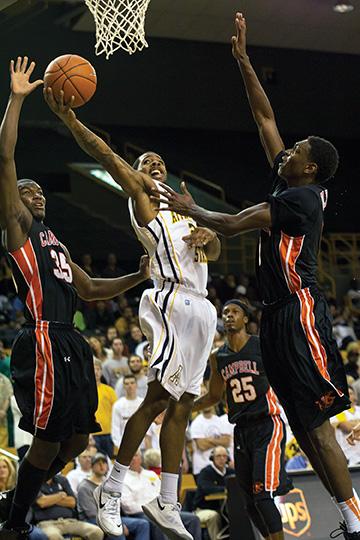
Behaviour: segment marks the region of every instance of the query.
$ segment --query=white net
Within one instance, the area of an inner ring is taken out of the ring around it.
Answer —
[[[95,50],[97,55],[105,54],[107,59],[117,50],[121,48],[130,54],[139,51],[148,46],[145,37],[145,29],[144,29],[146,13],[150,0],[85,0],[85,3],[94,17],[96,28],[96,41]]]

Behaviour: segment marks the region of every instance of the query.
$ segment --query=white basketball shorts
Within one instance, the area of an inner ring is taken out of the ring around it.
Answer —
[[[175,400],[179,400],[183,393],[187,392],[198,396],[207,362],[211,351],[217,322],[217,315],[215,307],[205,298],[175,283],[163,282],[162,287],[144,290],[139,307],[139,317],[141,328],[150,343],[151,356],[149,364],[148,378],[149,382],[157,379]]]

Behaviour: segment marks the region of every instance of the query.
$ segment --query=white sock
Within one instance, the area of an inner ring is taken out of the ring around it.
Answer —
[[[340,502],[335,502],[342,515],[344,519],[349,533],[360,532],[360,505],[357,499],[357,495],[355,493],[352,498],[346,501]]]
[[[172,504],[176,504],[178,499],[177,494],[178,480],[179,474],[167,473],[161,472],[161,484],[160,495],[162,503]]]
[[[129,467],[121,464],[119,462],[115,461],[110,475],[103,485],[106,492],[116,492],[121,493],[124,479],[127,471],[128,471]]]

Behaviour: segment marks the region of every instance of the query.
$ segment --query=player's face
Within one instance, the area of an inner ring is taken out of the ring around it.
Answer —
[[[310,163],[310,145],[307,139],[298,142],[290,149],[288,149],[279,166],[278,174],[291,185],[291,181],[300,179],[304,177],[307,171],[307,169]]]
[[[45,210],[46,200],[43,194],[42,188],[35,182],[29,182],[27,183],[21,183],[18,187],[21,200],[31,213],[36,220],[41,221],[45,218]]]
[[[235,304],[227,304],[223,310],[222,316],[225,332],[230,333],[234,333],[244,329],[247,321],[247,318],[242,308]]]
[[[161,157],[157,154],[151,153],[145,153],[139,158],[140,162],[138,168],[138,170],[147,174],[151,176],[155,180],[162,182],[166,182],[167,172],[165,164]]]

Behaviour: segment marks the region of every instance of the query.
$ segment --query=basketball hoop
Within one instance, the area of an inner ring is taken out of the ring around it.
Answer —
[[[139,51],[148,46],[145,36],[145,29],[144,29],[146,13],[150,0],[85,0],[85,3],[94,17],[96,28],[96,40],[95,51],[97,55],[105,54],[107,59],[117,50],[121,48],[130,54]]]

